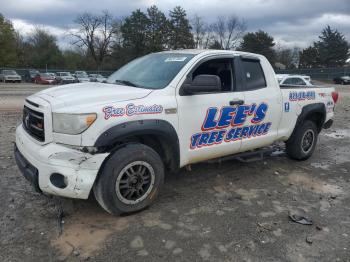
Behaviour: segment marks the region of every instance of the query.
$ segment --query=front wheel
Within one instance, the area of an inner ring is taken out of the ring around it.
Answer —
[[[113,153],[105,163],[94,185],[93,189],[95,197],[99,204],[108,212],[112,214],[123,214],[137,212],[151,205],[156,198],[164,181],[164,168],[163,163],[158,153],[148,146],[141,144],[129,144]]]
[[[290,139],[286,143],[286,151],[288,156],[294,159],[299,160],[305,160],[309,158],[314,152],[317,141],[318,135],[318,131],[316,126],[314,122],[309,120],[307,120],[300,125]]]

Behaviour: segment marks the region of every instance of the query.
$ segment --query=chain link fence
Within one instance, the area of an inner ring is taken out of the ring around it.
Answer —
[[[296,69],[274,70],[278,74],[290,74],[309,75],[313,79],[328,80],[332,80],[336,77],[347,75],[350,76],[350,67],[345,67],[341,68],[322,68],[300,69]],[[39,72],[50,72],[54,73],[59,72],[68,72],[73,73],[80,70],[55,69],[38,69]],[[115,71],[110,71],[106,70],[102,71],[84,70],[89,74],[100,74],[107,77]],[[0,70],[7,69],[14,70],[23,77],[28,68],[0,68]]]
[[[346,75],[350,76],[350,67],[345,67],[341,68],[321,68],[301,69],[291,69],[279,70],[275,70],[277,74],[290,74],[307,75],[311,77],[311,79],[328,80],[332,80],[336,77],[344,76]]]
[[[94,70],[96,71],[90,70],[76,70],[58,69],[34,69],[37,70],[40,72],[56,73],[59,72],[69,72],[73,74],[76,71],[84,71],[88,74],[100,74],[106,77],[110,76],[114,71],[103,70],[101,71]],[[26,71],[31,70],[35,70],[32,68],[1,68],[0,66],[0,71],[3,70],[15,70],[20,76],[24,77]]]

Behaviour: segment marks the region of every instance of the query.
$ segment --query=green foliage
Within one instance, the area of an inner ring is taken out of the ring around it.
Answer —
[[[319,37],[319,41],[313,43],[313,45],[303,50],[300,54],[300,62],[299,67],[303,68],[320,67],[335,67],[344,66],[349,55],[349,45],[346,40],[343,34],[342,34],[335,29],[332,29],[329,25],[323,29]]]
[[[170,25],[164,13],[159,10],[159,9],[154,5],[147,9],[147,14],[149,22],[148,24],[147,33],[147,47],[148,51],[153,52],[161,51],[165,49],[168,41],[169,31],[169,27]]]
[[[273,37],[269,35],[265,32],[261,30],[258,31],[253,33],[248,33],[243,36],[243,40],[240,46],[239,50],[248,52],[257,53],[265,56],[273,66],[275,61],[276,56],[275,51],[273,48],[275,45]]]
[[[315,43],[315,48],[318,50],[319,58],[321,66],[330,67],[335,67],[344,65],[348,57],[349,46],[343,34],[339,33],[336,29],[332,30],[330,26],[326,26],[328,27],[324,28],[320,36],[319,37],[319,41]]]
[[[302,68],[312,68],[319,67],[320,65],[318,49],[314,46],[309,46],[311,47],[306,48],[300,52],[300,56],[299,67]]]
[[[186,11],[182,8],[180,6],[176,6],[173,10],[171,10],[169,14],[170,18],[170,27],[169,48],[171,49],[175,49],[194,48],[194,41],[193,36],[191,32],[191,27],[188,19],[187,18]]]
[[[47,68],[55,68],[60,67],[63,63],[63,57],[61,52],[58,46],[56,37],[50,34],[46,31],[42,29],[37,28],[28,39],[28,57],[30,58],[29,63],[31,67],[38,68],[45,68],[47,65]]]
[[[121,27],[121,31],[123,38],[123,46],[128,52],[131,57],[137,57],[143,55],[147,52],[147,42],[148,34],[147,36],[149,25],[150,25],[150,21],[145,13],[143,13],[140,9],[136,9],[138,10],[132,12],[130,16],[125,18],[124,22]]]
[[[11,67],[16,66],[17,62],[16,43],[15,32],[14,30],[11,22],[7,20],[0,14],[0,67]]]

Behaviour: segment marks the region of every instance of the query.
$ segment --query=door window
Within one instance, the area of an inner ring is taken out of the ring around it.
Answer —
[[[232,62],[232,58],[226,58],[222,59],[212,59],[204,62],[197,67],[192,74],[192,80],[198,75],[203,75],[201,74],[210,75],[215,75],[219,77],[221,81],[221,92],[229,92],[233,90],[234,77],[233,70]]]
[[[260,64],[260,60],[251,59],[247,59],[243,58],[242,60],[243,74],[245,79],[246,85],[245,90],[253,90],[257,89],[264,88],[267,86],[263,70]]]

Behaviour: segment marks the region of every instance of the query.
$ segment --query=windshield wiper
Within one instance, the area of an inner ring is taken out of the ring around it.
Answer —
[[[120,83],[124,85],[135,87],[141,87],[135,84],[130,81],[126,80],[120,80],[119,79],[115,80],[116,83]]]

